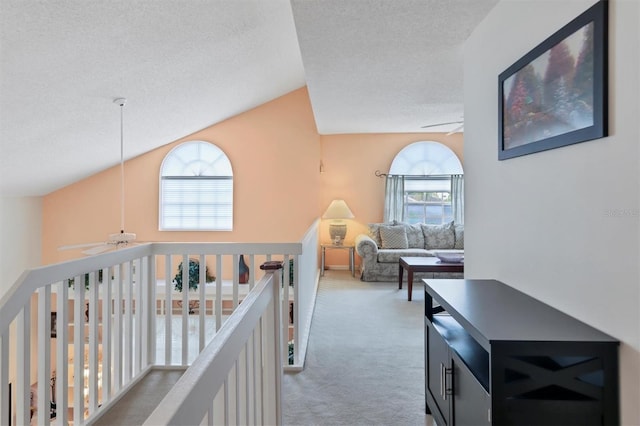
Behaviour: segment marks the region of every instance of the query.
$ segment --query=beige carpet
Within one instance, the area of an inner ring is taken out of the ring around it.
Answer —
[[[312,324],[305,368],[302,372],[285,374],[283,385],[284,425],[423,425],[431,422],[431,416],[425,416],[424,385],[424,295],[421,283],[414,283],[413,302],[407,302],[407,289],[397,290],[397,283],[364,283],[353,277],[346,271],[328,271],[321,280]]]

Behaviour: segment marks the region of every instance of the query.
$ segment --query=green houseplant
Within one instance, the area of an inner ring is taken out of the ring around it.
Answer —
[[[293,259],[289,259],[289,286],[294,286],[294,261]],[[283,268],[282,267],[281,278],[281,284],[284,285],[284,273],[285,269]]]
[[[200,269],[199,261],[195,259],[189,259],[189,279],[188,288],[191,290],[195,290],[198,288],[199,274],[199,267]],[[181,262],[178,266],[177,272],[173,280],[175,290],[182,292],[183,284],[182,277],[182,273],[183,263]],[[205,264],[205,282],[212,282],[215,280],[215,276],[210,275],[209,271],[207,266]]]

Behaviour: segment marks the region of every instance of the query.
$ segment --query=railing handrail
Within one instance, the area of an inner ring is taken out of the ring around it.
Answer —
[[[274,298],[274,286],[278,286],[278,274],[266,274],[256,285],[226,321],[205,349],[185,372],[143,424],[148,425],[173,424],[196,424],[187,419],[202,419],[207,411],[207,405],[199,403],[203,400],[198,395],[209,394],[211,389],[219,389],[226,380],[228,372],[234,365],[237,355],[251,335],[267,306]]]
[[[176,250],[189,253],[210,255],[225,254],[262,254],[269,251],[298,255],[302,253],[302,243],[252,243],[224,242],[202,243],[193,242],[176,243],[172,242],[160,243],[156,242],[143,244],[93,256],[27,269],[0,299],[0,335],[8,329],[9,325],[28,301],[32,294],[42,287],[109,266],[130,261],[131,259],[154,255],[176,254]]]

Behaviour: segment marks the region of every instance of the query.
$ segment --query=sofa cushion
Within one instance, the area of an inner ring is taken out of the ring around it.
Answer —
[[[452,221],[448,223],[440,225],[431,225],[421,224],[425,240],[425,249],[429,250],[434,249],[453,249],[455,244],[454,222]]]
[[[407,234],[404,226],[400,225],[388,226],[384,225],[379,227],[380,238],[382,243],[381,248],[384,249],[404,249],[408,248]]]
[[[405,257],[409,256],[414,257],[432,257],[435,255],[427,250],[421,249],[415,249],[410,248],[406,249],[380,249],[378,252],[377,261],[380,263],[393,263],[397,266],[400,257]]]
[[[418,248],[422,249],[425,245],[424,240],[424,235],[422,229],[421,224],[416,224],[400,223],[405,227],[408,243],[408,248]]]
[[[454,233],[455,239],[454,248],[457,249],[464,249],[464,225],[460,225],[456,224],[455,226],[454,224]]]

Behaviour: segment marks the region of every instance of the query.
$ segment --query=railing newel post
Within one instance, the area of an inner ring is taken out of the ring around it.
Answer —
[[[282,346],[282,325],[281,302],[281,294],[280,275],[279,271],[284,267],[282,261],[267,261],[260,266],[260,269],[272,274],[273,278],[273,307],[274,311],[273,315],[274,327],[274,358],[275,380],[275,424],[282,424],[282,387],[283,365],[283,359],[281,350]]]

